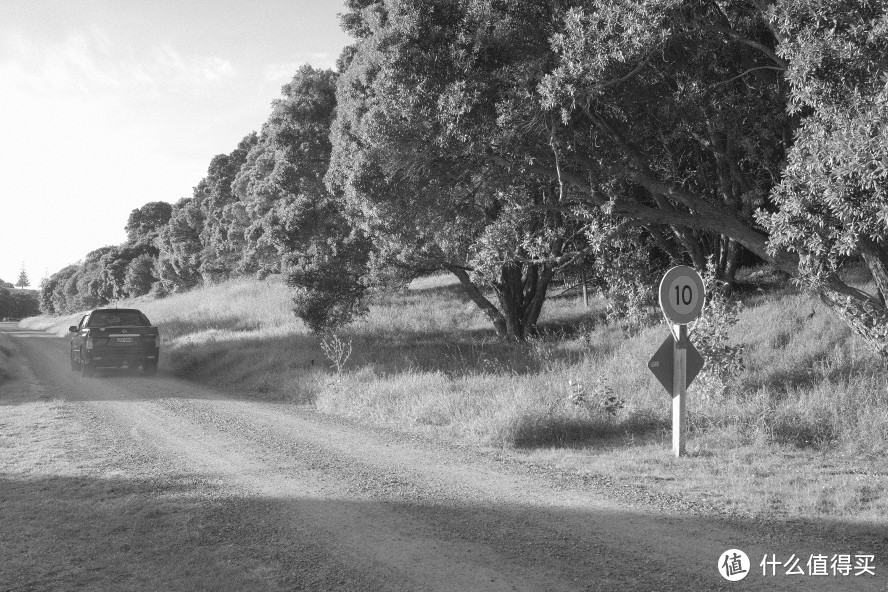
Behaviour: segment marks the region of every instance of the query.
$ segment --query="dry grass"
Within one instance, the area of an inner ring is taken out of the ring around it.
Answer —
[[[730,337],[747,346],[747,367],[727,392],[707,390],[702,382],[690,388],[691,457],[677,462],[669,453],[671,400],[647,369],[647,361],[668,333],[659,323],[630,332],[598,322],[605,303],[597,298],[587,310],[576,296],[551,299],[543,313],[543,335],[522,345],[496,340],[486,319],[447,276],[416,281],[408,291],[378,298],[367,317],[338,335],[354,349],[339,373],[335,371],[318,343],[291,314],[289,290],[278,280],[238,280],[158,301],[144,299],[120,304],[139,307],[162,328],[162,370],[225,388],[240,395],[312,403],[322,411],[474,445],[511,448],[538,462],[615,476],[756,513],[837,517],[882,521],[888,516],[888,464],[883,458],[888,446],[888,379],[880,360],[849,332],[844,323],[813,298],[786,287],[747,296],[747,306]],[[25,322],[32,327],[65,329],[71,319],[34,319]],[[623,404],[610,413],[604,405],[609,395]]]

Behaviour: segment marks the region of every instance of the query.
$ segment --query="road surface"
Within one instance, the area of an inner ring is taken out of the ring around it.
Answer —
[[[888,563],[880,534],[849,527],[826,532],[809,526],[740,520],[654,495],[647,500],[606,479],[565,475],[523,463],[516,454],[448,446],[319,414],[308,407],[239,397],[161,374],[152,378],[113,371],[84,379],[69,369],[67,340],[1,323],[0,345],[15,356],[18,376],[0,383],[0,590],[266,590],[545,591],[591,590],[648,591],[685,590],[887,590]],[[803,566],[813,554],[874,554],[875,576],[812,576],[762,575],[759,561],[772,553],[780,560],[795,554]],[[728,582],[717,571],[718,556],[731,547],[744,550],[753,564],[744,581]]]

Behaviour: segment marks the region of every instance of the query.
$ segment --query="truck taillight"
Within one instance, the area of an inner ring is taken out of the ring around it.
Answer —
[[[87,350],[92,350],[94,346],[94,343],[92,338],[87,338],[86,342],[86,346]]]

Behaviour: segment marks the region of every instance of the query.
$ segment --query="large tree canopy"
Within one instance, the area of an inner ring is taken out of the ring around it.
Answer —
[[[212,159],[206,176],[195,190],[204,219],[203,225],[199,233],[199,240],[202,246],[200,269],[201,275],[205,281],[217,281],[228,278],[233,273],[240,270],[239,266],[245,246],[243,205],[233,191],[233,185],[236,177],[246,161],[248,153],[258,143],[258,135],[254,132],[242,139],[235,150],[228,154],[219,154]]]
[[[805,115],[781,183],[774,194],[780,210],[772,215],[761,214],[761,221],[771,231],[770,243],[773,250],[784,248],[800,254],[800,276],[816,288],[851,322],[855,329],[888,356],[888,311],[884,308],[888,293],[888,137],[888,2],[853,0],[810,1],[786,0],[775,7],[770,15],[783,41],[778,52],[789,64],[787,76],[792,88],[790,110]],[[860,252],[876,283],[876,295],[849,290],[835,282],[835,274],[843,259]]]
[[[537,323],[548,286],[564,256],[584,242],[582,232],[554,207],[563,200],[563,185],[556,179],[530,171],[508,170],[489,149],[506,141],[496,110],[499,95],[521,94],[534,74],[523,66],[546,50],[551,32],[545,9],[529,3],[516,5],[510,20],[471,14],[471,8],[462,4],[425,2],[366,5],[363,1],[343,21],[362,39],[344,54],[343,65],[348,64],[338,86],[338,112],[332,136],[334,147],[327,179],[332,188],[343,191],[353,211],[359,211],[377,249],[375,267],[400,269],[406,276],[445,268],[458,276],[469,295],[489,317],[500,334],[520,338]],[[479,54],[475,72],[459,60],[472,60],[463,51],[474,44]],[[489,302],[482,288],[493,288],[498,303]]]
[[[356,3],[344,23],[362,39],[346,53],[348,66],[339,83],[339,107],[329,180],[376,224],[377,242],[401,244],[401,251],[438,260],[437,267],[461,271],[492,267],[477,257],[481,246],[490,244],[489,232],[503,238],[508,221],[524,224],[508,231],[521,238],[487,283],[498,291],[500,311],[485,307],[493,319],[509,322],[508,308],[538,309],[552,271],[590,245],[577,232],[592,219],[607,221],[601,228],[641,225],[671,253],[681,247],[701,269],[708,254],[717,254],[723,274],[732,275],[740,242],[764,257],[767,234],[754,227],[753,214],[777,179],[790,124],[784,108],[783,62],[772,52],[776,42],[761,13],[748,8],[676,1],[600,2],[587,9],[579,2],[519,2],[418,0],[411,2]],[[543,289],[523,290],[517,307],[510,297],[519,284]],[[558,213],[558,218],[544,218],[539,212]]]
[[[258,141],[246,156],[245,162],[234,181],[234,191],[244,208],[246,225],[242,231],[246,239],[244,255],[247,270],[263,269],[268,272],[280,272],[282,258],[287,254],[300,249],[313,233],[323,234],[323,227],[335,207],[322,181],[329,160],[330,148],[329,133],[335,110],[335,73],[329,70],[317,70],[304,65],[289,83],[282,88],[283,97],[274,101],[271,115],[263,127]]]
[[[642,226],[667,250],[680,249],[700,268],[707,255],[717,255],[721,274],[731,280],[739,244],[790,273],[798,273],[798,250],[790,238],[769,241],[769,228],[777,232],[781,213],[765,228],[758,222],[787,207],[781,193],[772,198],[800,123],[816,106],[811,100],[827,82],[800,82],[813,56],[827,55],[834,97],[843,97],[860,79],[880,90],[884,9],[873,3],[840,2],[829,10],[849,14],[833,22],[802,2],[762,3],[694,0],[502,2],[491,0],[385,0],[373,3],[355,2],[343,23],[361,39],[344,56],[330,180],[374,217],[395,225],[387,237],[418,226],[413,219],[397,225],[404,203],[451,236],[476,241],[493,210],[556,211],[579,222],[598,221],[589,249],[631,226]],[[861,139],[846,145],[846,160],[856,168],[885,141],[872,106],[850,108],[847,101],[837,109],[832,125]],[[846,302],[872,304],[828,268],[820,285]],[[853,242],[872,261],[866,250],[879,241],[875,227],[866,240]],[[550,251],[534,262],[560,261],[572,254]],[[420,226],[416,237],[436,245],[435,234]],[[852,132],[847,126],[862,107],[869,110]],[[860,331],[855,315],[847,306],[839,310]],[[544,189],[509,193],[512,184]],[[812,53],[812,44],[834,45],[833,56],[823,48]],[[817,155],[792,153],[799,165]],[[806,119],[801,134],[814,135],[813,123]],[[846,29],[853,38],[829,40]],[[859,238],[860,221],[847,227]],[[859,211],[857,219],[879,213]]]
[[[288,283],[297,289],[296,313],[315,329],[346,323],[361,309],[361,301],[367,286],[362,280],[370,246],[361,232],[344,213],[342,200],[327,188],[323,180],[330,160],[330,129],[335,114],[336,73],[303,66],[282,90],[282,97],[274,101],[272,112],[256,144],[250,151],[234,182],[234,191],[243,207],[244,223],[241,232],[245,239],[242,268],[246,271],[258,270],[261,274],[282,272],[286,274]]]
[[[133,209],[128,218],[125,228],[128,242],[134,246],[142,244],[151,244],[156,239],[161,228],[168,223],[172,214],[172,205],[164,201],[148,202],[140,208]]]

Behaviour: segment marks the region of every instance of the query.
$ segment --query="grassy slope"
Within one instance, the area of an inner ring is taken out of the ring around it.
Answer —
[[[542,319],[552,334],[523,345],[502,343],[492,336],[487,320],[446,277],[415,282],[410,291],[386,297],[373,305],[368,316],[339,335],[353,350],[338,373],[318,343],[291,314],[288,289],[273,277],[263,282],[242,279],[157,301],[140,299],[120,305],[140,307],[162,329],[162,370],[250,396],[313,404],[324,411],[468,444],[512,448],[533,460],[583,472],[606,474],[756,514],[835,517],[882,521],[888,516],[888,464],[883,457],[888,445],[888,399],[883,365],[816,299],[784,290],[774,295],[750,297],[731,338],[747,345],[747,364],[735,393],[723,395],[704,388],[703,380],[690,389],[691,430],[689,458],[678,461],[670,456],[670,400],[647,369],[647,361],[668,333],[660,323],[632,333],[592,322],[604,309],[601,300],[585,310],[575,297],[551,300]],[[80,315],[28,319],[26,325],[63,333]],[[625,403],[613,416],[601,404],[611,392]],[[580,384],[588,401],[577,405],[570,398]]]
[[[0,337],[0,384],[16,377],[16,373],[12,359],[14,354],[11,344],[5,341],[3,337]]]

